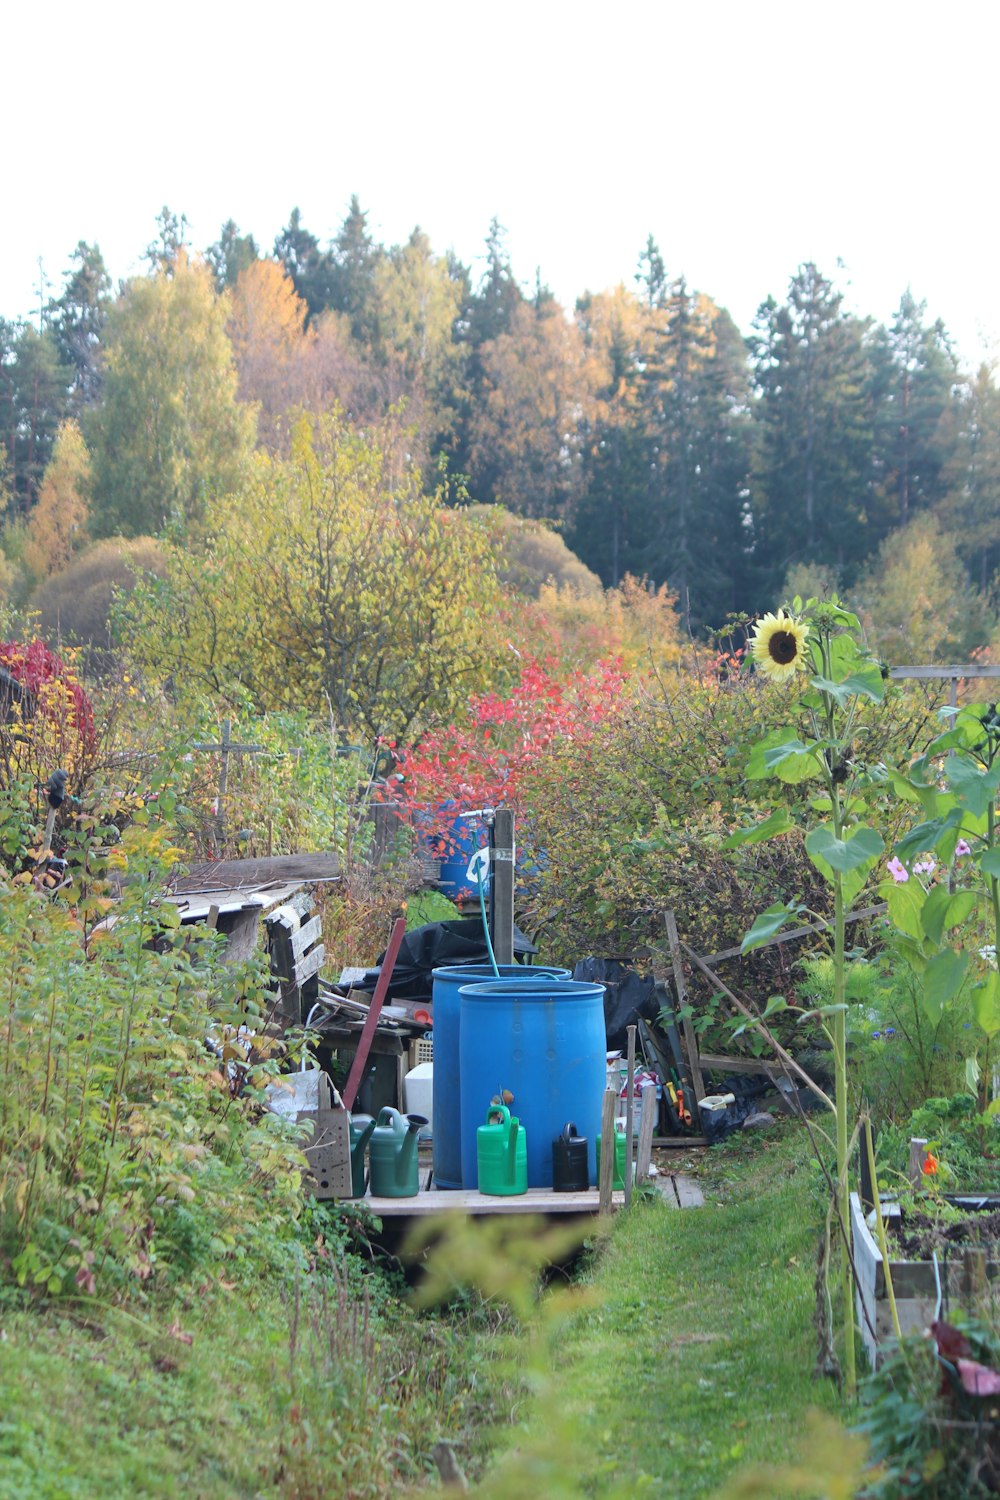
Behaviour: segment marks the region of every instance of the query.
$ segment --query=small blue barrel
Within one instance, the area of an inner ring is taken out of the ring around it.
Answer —
[[[477,1188],[476,1133],[484,1110],[493,1095],[507,1089],[513,1096],[512,1108],[519,1116],[528,1139],[528,1188],[553,1186],[552,1142],[571,1118],[588,1141],[588,1169],[591,1182],[595,1180],[595,1141],[600,1129],[602,1100],[606,1077],[606,1041],[602,985],[537,975],[460,986],[461,1158],[463,1188]]]
[[[489,963],[446,966],[433,970],[433,1044],[434,1050],[433,1083],[433,1169],[435,1186],[447,1189],[460,1189],[462,1184],[460,1065],[459,1055],[460,1011],[459,989],[462,985],[476,983],[495,978],[493,967]],[[552,967],[526,967],[520,964],[499,965],[502,978],[521,978],[527,974],[552,978],[569,978],[569,970]],[[481,1108],[477,1126],[484,1119],[488,1096]]]

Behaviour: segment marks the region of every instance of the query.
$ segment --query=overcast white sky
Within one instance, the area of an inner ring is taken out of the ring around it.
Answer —
[[[648,232],[658,239],[668,268],[728,307],[745,333],[766,294],[782,298],[797,264],[811,258],[846,290],[855,309],[889,320],[907,284],[945,322],[967,362],[1000,352],[997,137],[1000,6],[995,0],[841,0],[836,4],[796,0],[585,3],[418,0],[346,5],[340,1],[149,6],[94,0],[88,5],[39,0],[5,15],[0,118],[7,159],[0,258],[0,316],[25,315],[37,306],[38,256],[58,292],[70,252],[80,238],[99,243],[116,279],[137,269],[162,204],[187,214],[195,247],[209,245],[229,216],[268,249],[294,204],[322,241],[335,234],[352,192],[359,194],[377,238],[396,243],[419,222],[440,252],[450,247],[476,267],[491,216],[503,222],[516,275],[531,284],[536,269],[568,307],[579,293],[631,279]]]

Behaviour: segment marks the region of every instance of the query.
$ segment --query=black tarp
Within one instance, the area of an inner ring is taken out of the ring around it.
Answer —
[[[432,996],[432,972],[437,967],[464,964],[489,964],[489,956],[480,918],[470,918],[427,924],[405,934],[396,962],[387,998],[388,1002],[430,1003]],[[538,950],[515,925],[513,932],[514,962],[525,962]],[[367,973],[363,988],[373,989],[379,972],[377,967]],[[385,957],[384,953],[379,956],[379,966]]]
[[[575,980],[603,983],[606,987],[604,1001],[605,1023],[608,1050],[626,1050],[627,1044],[626,1028],[640,1019],[649,1021],[658,1018],[660,1006],[652,976],[645,977],[617,961],[591,957],[579,961],[572,972]]]

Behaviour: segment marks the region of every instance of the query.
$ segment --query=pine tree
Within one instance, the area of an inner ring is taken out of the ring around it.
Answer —
[[[941,320],[925,326],[926,303],[917,303],[908,288],[890,328],[878,328],[871,344],[875,453],[875,495],[882,508],[881,529],[906,524],[916,512],[934,507],[943,496],[942,474],[951,457],[954,425],[948,420],[959,381],[957,362]]]
[[[870,551],[869,508],[873,445],[869,364],[865,344],[867,323],[843,311],[843,297],[812,263],[806,263],[792,279],[787,304],[765,301],[758,314],[752,344],[760,399],[757,408],[757,460],[753,487],[754,559],[763,594],[777,590],[790,564],[815,561],[834,565],[850,577]]]
[[[235,285],[239,274],[258,260],[260,254],[252,234],[242,234],[234,220],[230,218],[222,226],[219,239],[208,248],[205,259],[213,271],[217,291],[221,292]]]
[[[58,349],[60,362],[72,370],[71,405],[75,413],[92,404],[99,398],[102,377],[100,364],[101,344],[112,300],[110,279],[100,249],[81,240],[71,255],[64,289],[60,297],[49,304],[49,323]]]

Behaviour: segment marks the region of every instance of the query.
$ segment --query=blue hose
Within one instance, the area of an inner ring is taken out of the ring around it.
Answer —
[[[477,866],[476,872],[482,922],[489,959],[495,976],[499,978],[499,970],[490,937],[485,905],[484,892],[484,884],[481,867]]]

